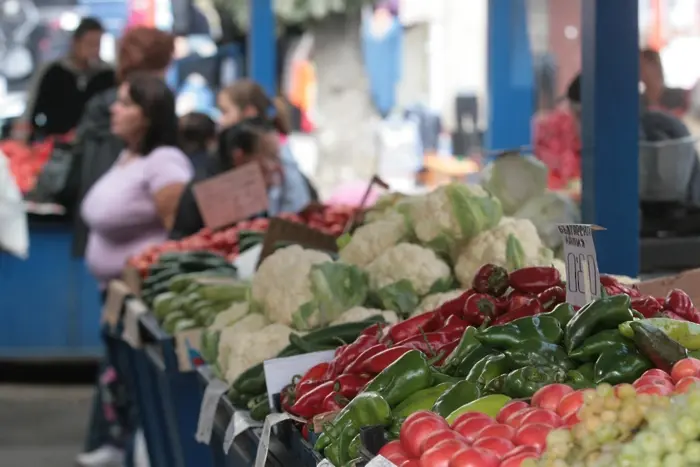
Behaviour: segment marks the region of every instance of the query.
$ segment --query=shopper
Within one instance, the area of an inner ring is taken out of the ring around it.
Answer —
[[[24,114],[14,123],[12,133],[13,137],[24,141],[58,135],[64,135],[75,129],[82,116],[86,103],[94,96],[114,86],[115,82],[114,71],[100,59],[100,46],[104,28],[96,18],[84,18],[73,33],[70,50],[65,57],[48,63],[34,76],[32,85],[28,93]]]
[[[190,159],[195,170],[195,178],[202,178],[207,176],[211,161],[212,153],[216,145],[216,123],[206,114],[199,112],[192,112],[181,117],[179,121],[179,139],[180,147]]]
[[[660,55],[657,51],[650,49],[641,50],[640,57],[640,79],[644,86],[644,92],[642,96],[642,106],[651,110],[662,110],[673,114],[678,117],[682,117],[687,112],[689,105],[689,96],[687,91],[677,88],[670,88],[666,86],[664,71]]]
[[[130,75],[119,88],[116,102],[111,107],[111,132],[123,141],[125,146],[112,167],[92,186],[82,203],[81,214],[90,230],[86,254],[87,265],[98,280],[103,290],[111,279],[120,277],[129,257],[138,253],[150,245],[165,241],[172,226],[178,202],[185,185],[193,177],[193,168],[187,157],[177,146],[177,119],[175,112],[174,96],[162,79],[152,74],[138,73]],[[124,394],[118,372],[106,364],[100,378],[102,395],[112,399],[113,404],[105,410],[98,410],[93,416],[94,441],[88,445],[95,450],[78,457],[79,465],[112,465],[106,462],[123,456],[119,449],[134,431],[130,404],[128,400],[119,400],[119,394]],[[107,435],[104,429],[108,424],[110,430]]]

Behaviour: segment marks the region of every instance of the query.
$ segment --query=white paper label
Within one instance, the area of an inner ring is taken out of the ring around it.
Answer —
[[[210,443],[217,408],[219,401],[229,387],[228,383],[214,378],[208,385],[205,390],[201,404],[196,434],[195,438],[199,443],[208,444]]]
[[[272,413],[266,417],[260,436],[254,467],[263,467],[265,466],[269,449],[269,443],[272,427],[280,423],[288,420],[292,420],[304,423],[305,420],[287,413]]]
[[[134,298],[127,300],[126,304],[123,322],[123,328],[122,339],[126,342],[133,348],[140,348],[142,344],[139,328],[139,318],[148,311],[145,305],[141,300]]]
[[[366,464],[366,467],[397,467],[396,465],[387,459],[382,456],[377,456],[372,459]]]
[[[328,459],[324,459],[318,463],[316,467],[335,467]]]
[[[288,357],[266,360],[264,363],[264,371],[270,406],[274,408],[274,395],[280,393],[285,386],[289,385],[295,375],[302,375],[311,368],[319,363],[329,362],[333,359],[335,351],[329,350]]]
[[[594,226],[581,224],[565,224],[557,226],[564,240],[564,258],[566,266],[566,279],[567,283],[566,298],[567,302],[576,306],[584,306],[592,300],[601,297],[599,273],[595,247],[593,239],[593,230],[602,229]]]
[[[224,453],[228,454],[236,438],[249,428],[260,427],[264,425],[260,422],[256,421],[251,418],[248,411],[238,411],[237,409],[234,413],[226,429],[223,445]]]
[[[252,278],[254,274],[259,261],[263,248],[262,242],[253,246],[239,255],[234,261],[233,264],[236,268],[238,273],[238,277],[242,280],[248,280]]]

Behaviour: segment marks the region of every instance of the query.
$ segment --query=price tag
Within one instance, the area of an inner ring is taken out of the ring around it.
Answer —
[[[567,293],[566,298],[567,302],[576,306],[582,306],[601,296],[599,273],[595,247],[592,232],[605,229],[594,225],[574,224],[563,224],[558,226],[559,231],[564,239],[564,257],[566,268]]]
[[[316,467],[335,467],[328,459],[324,459],[318,463]]]
[[[261,262],[268,256],[273,253],[278,242],[289,242],[297,244],[305,248],[337,252],[337,245],[335,237],[310,228],[300,223],[292,222],[277,218],[273,218],[270,222],[269,226],[264,238],[262,251],[259,256],[259,262]]]
[[[306,373],[312,367],[320,363],[329,362],[333,359],[335,351],[329,350],[288,357],[272,359],[264,361],[264,372],[270,407],[274,407],[274,395],[280,393],[284,387],[290,384],[294,376]]]
[[[248,163],[242,167],[232,170],[193,185],[194,196],[206,227],[213,230],[229,226],[235,223],[267,210],[268,206],[267,187],[258,163]]]
[[[397,467],[396,465],[387,459],[382,456],[377,456],[372,459],[366,464],[366,467]]]
[[[107,324],[113,328],[119,323],[126,298],[131,294],[129,287],[122,280],[114,280],[109,283],[105,303],[103,307],[101,320],[103,324]]]
[[[301,423],[305,423],[305,420],[288,413],[272,413],[266,417],[260,436],[260,438],[255,460],[254,467],[265,467],[269,448],[269,444],[272,428],[274,426],[285,421],[290,420],[296,421]]]
[[[148,310],[144,303],[140,299],[132,298],[126,301],[125,312],[124,314],[122,339],[126,342],[133,348],[140,348],[142,344],[142,341],[139,329],[139,319],[142,315],[146,314]]]
[[[224,454],[228,454],[236,438],[241,434],[250,428],[254,428],[263,426],[263,424],[252,419],[248,411],[238,411],[237,409],[234,413],[227,427],[225,434],[223,445]]]
[[[228,383],[215,378],[207,386],[204,393],[201,405],[195,438],[199,443],[208,444],[210,443],[217,408],[219,401],[229,387]]]

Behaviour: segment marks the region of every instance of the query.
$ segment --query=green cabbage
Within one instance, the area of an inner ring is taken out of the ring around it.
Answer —
[[[528,200],[541,195],[546,191],[548,179],[548,170],[545,164],[534,157],[515,154],[509,154],[500,157],[486,166],[482,172],[482,186],[499,199],[502,205],[504,215],[513,216]]]
[[[521,218],[527,218],[533,222],[544,245],[549,248],[556,249],[562,244],[563,239],[558,230],[557,224],[574,224],[580,222],[580,212],[577,206],[572,199],[562,194],[553,192],[547,192],[539,196],[530,199],[515,213],[514,217]]]

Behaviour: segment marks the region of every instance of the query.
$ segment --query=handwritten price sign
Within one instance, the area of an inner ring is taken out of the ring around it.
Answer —
[[[597,230],[605,230],[598,226],[581,224],[563,224],[558,226],[559,231],[564,239],[564,259],[566,264],[567,302],[577,306],[583,306],[592,300],[601,297],[599,272],[593,236],[593,232]]]

